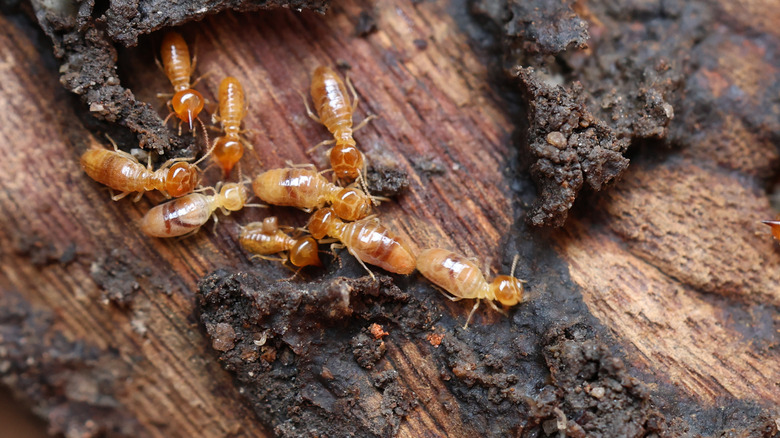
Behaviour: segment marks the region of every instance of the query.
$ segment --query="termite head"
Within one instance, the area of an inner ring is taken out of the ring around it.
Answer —
[[[176,92],[172,99],[171,104],[174,112],[179,119],[189,124],[190,131],[192,130],[194,121],[203,109],[205,101],[201,93],[193,89],[189,88]]]
[[[775,239],[780,240],[780,220],[775,220],[777,221],[761,221],[765,224],[770,226],[772,230],[772,233]]]
[[[184,162],[178,162],[169,168],[165,180],[165,191],[172,197],[179,197],[192,192],[199,183],[200,173],[196,165]]]
[[[330,224],[336,220],[336,216],[331,208],[324,208],[316,211],[311,217],[307,227],[313,238],[317,239],[321,239],[327,235]]]
[[[522,281],[512,276],[501,275],[494,278],[494,279],[490,285],[491,292],[495,299],[505,306],[513,306],[522,301],[524,288]]]
[[[229,175],[232,169],[241,158],[244,152],[244,149],[240,141],[224,136],[217,139],[213,152],[214,157],[224,172],[226,178]]]
[[[365,195],[362,191],[352,188],[344,188],[338,193],[336,198],[332,203],[333,210],[337,216],[345,220],[350,221],[358,220],[367,216],[371,213],[372,205],[369,197]]]
[[[300,267],[313,265],[318,266],[323,266],[319,258],[318,251],[318,245],[315,239],[311,237],[305,237],[297,240],[295,245],[289,250],[289,258],[291,263],[295,266]]]
[[[221,206],[230,211],[237,211],[243,208],[248,199],[248,191],[244,184],[238,183],[227,183],[222,186],[218,195],[221,199]]]
[[[363,166],[364,161],[362,153],[356,148],[354,140],[350,137],[351,143],[340,141],[337,144],[330,152],[330,161],[335,174],[339,178],[353,180],[359,176],[359,173]]]

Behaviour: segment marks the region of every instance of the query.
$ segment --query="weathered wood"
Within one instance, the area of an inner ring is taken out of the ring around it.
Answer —
[[[242,167],[244,174],[309,160],[304,151],[329,135],[307,117],[298,92],[307,90],[310,72],[318,65],[349,63],[349,75],[362,99],[355,120],[372,113],[381,116],[355,135],[370,160],[408,173],[411,186],[398,200],[381,205],[381,220],[410,242],[415,252],[433,245],[455,249],[505,269],[516,251],[521,253],[520,275],[529,280],[530,301],[504,317],[483,308],[469,333],[459,329],[473,303],[449,303],[417,277],[396,281],[436,317],[429,334],[391,331],[378,369],[361,373],[355,412],[376,412],[383,396],[370,382],[382,371],[397,371],[397,381],[420,405],[409,409],[395,433],[402,436],[446,436],[501,435],[510,423],[518,435],[557,414],[525,407],[526,397],[541,398],[551,379],[564,382],[548,350],[558,332],[578,323],[606,326],[603,336],[624,352],[631,375],[650,383],[652,396],[664,402],[668,422],[679,412],[710,418],[721,403],[745,403],[774,415],[768,407],[779,405],[777,335],[780,288],[780,255],[759,220],[773,217],[766,196],[754,178],[772,174],[764,157],[778,158],[764,136],[752,147],[749,129],[736,120],[658,163],[638,159],[614,189],[593,202],[601,212],[576,211],[562,231],[527,230],[522,218],[533,189],[517,168],[512,139],[514,122],[497,90],[488,86],[488,71],[444,3],[377,2],[374,6],[349,0],[335,4],[326,16],[286,11],[239,15],[228,12],[182,28],[186,38],[197,42],[198,72],[210,74],[197,86],[214,102],[220,78],[231,74],[243,83],[251,111],[245,121],[254,150],[246,153]],[[259,424],[232,374],[222,369],[196,318],[197,281],[221,266],[277,279],[288,272],[271,262],[252,262],[236,243],[237,225],[262,218],[268,213],[254,209],[220,218],[219,228],[182,240],[149,239],[138,232],[137,221],[159,198],[153,194],[138,203],[110,201],[107,190],[83,175],[77,158],[90,144],[106,142],[74,113],[88,111],[59,87],[53,62],[32,37],[29,23],[0,16],[0,132],[5,133],[0,164],[0,247],[0,377],[20,396],[28,399],[50,423],[53,431],[94,436],[101,430],[119,436],[265,436],[267,425]],[[170,85],[154,64],[157,39],[142,37],[138,48],[120,50],[120,79],[142,100],[153,103]],[[730,73],[739,60],[760,64],[758,52],[733,50],[709,75],[723,76],[726,84],[764,82]],[[376,18],[377,31],[361,39],[354,30],[364,9]],[[303,226],[305,214],[276,208],[284,222]],[[745,157],[733,173],[718,166],[735,153]],[[332,339],[350,339],[348,328],[327,326]],[[762,81],[777,84],[777,66],[763,64],[770,77]],[[669,409],[676,396],[686,398],[693,407]],[[711,139],[734,138],[710,154]],[[215,183],[219,170],[210,169],[206,180]],[[576,383],[590,392],[596,381]],[[562,413],[579,412],[560,401]],[[339,360],[354,361],[351,348]],[[313,162],[328,167],[322,153]],[[698,423],[690,423],[694,431],[708,430]]]

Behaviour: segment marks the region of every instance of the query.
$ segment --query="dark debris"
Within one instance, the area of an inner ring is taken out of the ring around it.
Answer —
[[[364,10],[359,13],[358,22],[355,28],[356,34],[361,37],[365,37],[377,31],[378,29],[375,17],[367,11]]]
[[[371,165],[366,172],[366,183],[369,192],[374,195],[389,197],[397,196],[407,189],[409,185],[408,175],[404,172],[396,168],[382,165]]]
[[[229,273],[221,269],[200,282],[200,318],[224,367],[235,374],[237,383],[260,419],[280,436],[393,436],[402,420],[418,403],[415,397],[398,384],[394,373],[376,370],[386,350],[385,342],[397,342],[423,331],[433,323],[433,315],[413,297],[397,288],[389,277],[349,279],[341,277],[310,283],[289,283],[263,279],[247,273]],[[367,411],[355,398],[377,394],[381,399],[381,415]],[[383,341],[371,334],[369,322],[379,321],[390,333]]]
[[[490,28],[503,36],[504,68],[516,81],[518,89],[524,94],[528,108],[527,160],[532,164],[531,175],[537,184],[538,198],[528,218],[529,223],[539,226],[562,226],[585,181],[594,191],[602,190],[606,183],[617,180],[628,167],[627,154],[631,145],[643,139],[667,139],[686,64],[686,53],[701,35],[705,24],[697,8],[674,2],[562,2],[506,0],[474,0],[471,13],[487,20]],[[557,152],[550,148],[565,141],[566,145]]]

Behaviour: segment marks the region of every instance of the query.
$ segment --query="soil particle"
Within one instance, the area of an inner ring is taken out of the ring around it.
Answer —
[[[396,168],[382,165],[371,165],[368,169],[366,175],[366,182],[369,192],[374,195],[390,197],[397,196],[407,189],[409,184],[408,175],[404,172]]]
[[[413,43],[416,48],[421,51],[427,49],[428,45],[428,43],[426,40],[417,38],[419,39],[413,39]]]
[[[353,349],[353,352],[355,359],[360,366],[367,369],[372,369],[376,364],[384,355],[386,351],[386,346],[383,340],[369,336],[369,334],[365,332],[361,332],[350,340],[350,345]]]
[[[71,242],[63,249],[58,249],[53,243],[37,234],[28,235],[19,234],[14,237],[14,250],[18,255],[29,257],[30,261],[34,266],[39,267],[55,263],[66,265],[74,261],[78,255],[78,249],[75,243]]]
[[[115,376],[128,375],[129,371],[116,352],[104,351],[80,341],[72,341],[66,338],[60,330],[55,329],[53,315],[36,310],[20,295],[11,291],[4,291],[0,296],[0,382],[14,389],[16,398],[35,406],[36,413],[48,421],[49,434],[88,438],[105,436],[132,437],[149,436],[133,417],[127,416],[126,411],[114,397],[121,390]]]
[[[504,1],[478,0],[472,3],[472,10],[474,14],[486,16],[498,24],[502,24],[502,32],[508,37],[512,44],[520,45],[523,51],[545,54],[556,54],[565,50],[570,47],[585,48],[588,37],[587,23],[578,16],[572,8],[572,1],[551,2],[547,1]]]
[[[280,436],[390,436],[395,434],[402,420],[417,404],[416,398],[398,383],[394,372],[380,371],[387,342],[397,342],[394,338],[414,336],[427,330],[435,318],[424,305],[395,286],[389,277],[379,276],[376,283],[368,277],[349,279],[341,277],[310,283],[277,282],[247,273],[231,273],[219,270],[200,281],[200,319],[212,341],[224,341],[226,331],[230,333],[230,350],[220,343],[214,346],[224,367],[235,374],[237,383],[260,419]],[[378,397],[381,416],[358,401],[370,397]],[[370,326],[381,323],[391,335],[374,336]],[[346,411],[350,418],[343,418]]]
[[[420,158],[412,158],[412,163],[419,176],[428,177],[442,175],[447,172],[447,166],[437,157],[424,157]]]
[[[566,433],[571,436],[605,437],[618,436],[638,437],[660,432],[665,422],[663,416],[652,407],[649,391],[643,383],[628,374],[624,361],[612,354],[606,346],[593,337],[592,329],[583,325],[575,325],[565,329],[553,329],[545,336],[544,358],[550,369],[552,382],[560,399],[560,406],[568,419]],[[536,406],[543,411],[549,406]]]

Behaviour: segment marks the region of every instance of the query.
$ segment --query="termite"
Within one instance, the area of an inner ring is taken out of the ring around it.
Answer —
[[[393,273],[402,274],[409,274],[415,270],[415,258],[400,239],[380,223],[377,218],[368,218],[346,223],[340,220],[331,208],[324,208],[316,211],[311,217],[307,227],[312,236],[316,239],[321,239],[327,236],[338,239],[369,273],[371,277],[375,278],[372,272],[366,267],[365,263],[373,264]]]
[[[372,198],[357,188],[343,188],[329,182],[316,170],[309,168],[290,167],[270,170],[258,175],[253,182],[254,193],[264,202],[275,205],[296,207],[309,211],[331,203],[337,216],[343,219],[352,221],[366,217],[372,210]]]
[[[294,238],[285,233],[278,224],[276,217],[267,217],[262,222],[254,222],[242,227],[239,237],[239,242],[244,249],[260,258],[285,262],[289,261],[294,266],[301,268],[307,266],[322,266],[318,253],[318,245],[315,239],[309,236]],[[272,258],[267,256],[280,253],[287,253],[281,258]]]
[[[205,101],[201,93],[192,88],[190,81],[193,72],[195,68],[196,60],[190,58],[189,50],[185,40],[181,35],[175,32],[169,32],[164,36],[161,49],[161,55],[164,72],[173,86],[175,93],[168,104],[172,111],[165,120],[165,124],[170,116],[175,114],[182,122],[187,122],[191,131],[193,130],[193,123],[203,109]]]
[[[773,236],[776,240],[780,240],[780,220],[776,220],[774,221],[761,221],[765,224],[770,225]]]
[[[193,191],[198,184],[200,177],[200,172],[196,164],[204,158],[195,163],[183,162],[181,158],[168,160],[156,171],[151,170],[151,162],[146,166],[142,165],[135,157],[118,149],[114,143],[114,151],[98,147],[91,147],[80,158],[81,167],[92,179],[122,193],[112,196],[114,202],[134,192],[139,192],[134,201],[138,201],[145,191],[158,190],[168,197],[180,197]]]
[[[216,210],[220,209],[224,215],[228,215],[232,212],[237,211],[247,206],[248,190],[243,183],[227,183],[215,188],[207,188],[213,191],[215,195],[206,195],[199,193],[192,193],[183,197],[155,206],[145,214],[141,221],[141,230],[146,234],[153,237],[175,237],[197,232],[199,228],[205,224]]]
[[[453,296],[446,295],[450,300],[457,301],[463,299],[477,299],[467,319],[463,329],[467,328],[482,299],[486,299],[492,308],[499,312],[505,313],[495,305],[494,300],[505,306],[514,306],[522,301],[524,289],[523,285],[524,281],[514,277],[518,256],[514,258],[510,275],[496,276],[491,283],[487,282],[479,268],[473,262],[462,256],[448,250],[436,248],[425,249],[417,258],[417,269],[431,282],[448,292]]]
[[[308,155],[322,145],[336,143],[329,153],[331,165],[336,177],[351,181],[356,179],[363,171],[365,164],[363,155],[357,148],[353,136],[353,132],[361,128],[375,116],[369,116],[353,129],[353,114],[358,105],[359,98],[348,78],[347,83],[353,96],[351,104],[344,83],[335,71],[326,66],[320,66],[313,73],[310,90],[317,116],[312,113],[305,98],[304,101],[308,115],[314,120],[323,124],[335,138],[320,143],[307,151]]]
[[[225,134],[215,140],[214,157],[224,172],[225,178],[229,176],[232,169],[241,158],[244,152],[243,143],[251,149],[253,147],[239,135],[242,131],[240,126],[246,114],[246,104],[244,91],[239,81],[233,77],[226,77],[220,84],[218,93],[219,103],[219,115],[212,115],[212,120],[215,124],[218,120]]]

